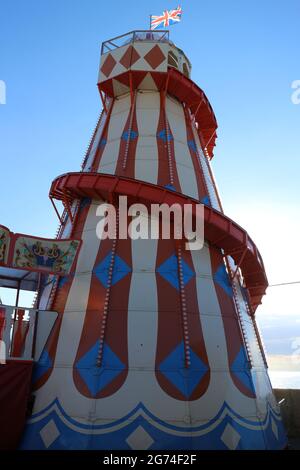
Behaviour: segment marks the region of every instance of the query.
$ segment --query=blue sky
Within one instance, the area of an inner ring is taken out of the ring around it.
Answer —
[[[300,258],[298,249],[300,185],[300,106],[291,103],[292,81],[300,79],[299,60],[299,32],[300,2],[295,0],[278,1],[268,0],[247,2],[239,0],[205,2],[192,0],[181,2],[184,14],[181,24],[171,27],[171,39],[185,51],[193,64],[192,79],[202,87],[212,103],[219,124],[217,145],[213,166],[226,213],[246,228],[257,244],[264,258],[270,283],[300,280]],[[174,1],[125,1],[102,2],[98,0],[39,0],[15,1],[2,0],[0,4],[0,79],[5,81],[7,89],[7,104],[0,106],[0,157],[1,161],[0,222],[14,231],[53,237],[58,223],[48,197],[50,182],[60,173],[78,170],[101,107],[96,85],[101,42],[107,39],[134,29],[148,28],[150,13],[159,14],[165,9],[178,6]],[[271,288],[257,314],[263,330],[268,351],[273,354],[289,355],[293,353],[291,344],[296,337],[300,337],[300,284],[294,286]]]

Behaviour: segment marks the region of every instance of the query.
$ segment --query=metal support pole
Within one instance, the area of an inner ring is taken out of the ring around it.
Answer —
[[[62,224],[62,219],[54,202],[52,197],[50,195],[50,200],[53,206],[56,213],[61,224]]]
[[[16,297],[15,304],[14,313],[12,321],[13,322],[12,327],[12,333],[11,338],[10,349],[12,350],[13,342],[14,340],[15,326],[17,318],[18,307],[19,303],[20,287],[20,281],[18,281],[18,284]],[[11,351],[9,351],[9,353],[10,355]]]
[[[32,349],[31,356],[34,361],[36,346],[37,330],[38,324],[39,310],[38,312],[41,294],[41,287],[42,273],[39,273],[38,279],[37,292],[36,307],[35,312],[34,327],[32,343]]]
[[[103,97],[102,92],[103,91],[99,90],[102,103],[103,108],[105,112],[106,113],[107,113],[106,102],[105,103],[106,99],[104,98]]]

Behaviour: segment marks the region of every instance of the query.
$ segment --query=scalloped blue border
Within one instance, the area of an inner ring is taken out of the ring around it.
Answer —
[[[152,443],[149,449],[213,449],[217,450],[228,449],[221,438],[225,428],[229,423],[241,437],[236,449],[280,449],[285,447],[287,443],[285,432],[279,415],[268,405],[268,411],[263,421],[255,423],[240,416],[225,403],[213,419],[203,425],[194,428],[190,426],[184,428],[172,425],[161,420],[155,416],[141,403],[125,416],[109,424],[99,425],[87,425],[78,422],[66,414],[57,398],[50,405],[40,412],[31,417],[35,419],[50,410],[53,405],[57,405],[59,412],[53,410],[46,416],[35,422],[28,421],[20,449],[47,449],[41,437],[40,432],[52,419],[55,423],[59,435],[48,448],[52,450],[65,449],[77,449],[81,450],[88,449],[94,450],[99,449],[131,449],[127,441],[128,437],[141,425],[151,438]],[[212,430],[200,436],[179,436],[173,433],[179,431],[187,433],[202,431],[208,428],[219,420],[224,410],[232,412],[233,418],[227,414]],[[61,420],[60,414],[72,425],[81,428],[83,432],[73,430]],[[108,430],[113,427],[126,422],[128,423],[120,429],[113,431]],[[278,440],[272,429],[272,418],[277,427],[278,435]],[[133,415],[142,411],[146,414],[146,419],[140,414],[134,419]],[[237,421],[242,421],[245,425],[250,424],[257,429],[250,429]],[[96,435],[95,431],[107,429],[106,433]],[[155,426],[156,423],[164,427],[164,431]]]

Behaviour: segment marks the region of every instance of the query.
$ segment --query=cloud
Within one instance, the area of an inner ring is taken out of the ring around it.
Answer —
[[[270,370],[277,371],[290,371],[299,372],[300,374],[300,354],[288,355],[278,355],[275,354],[271,355],[267,355],[267,360],[269,367]]]

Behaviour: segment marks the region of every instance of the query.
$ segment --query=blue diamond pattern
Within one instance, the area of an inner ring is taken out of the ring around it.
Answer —
[[[165,185],[165,188],[170,189],[168,190],[176,191],[176,188],[171,184],[167,184],[169,185]]]
[[[69,280],[71,275],[72,276],[74,274],[71,274],[67,276],[62,276],[59,281],[58,286],[58,288],[62,288]]]
[[[80,210],[81,210],[91,203],[91,198],[86,197],[82,199],[80,203]]]
[[[162,140],[166,143],[168,141],[172,141],[173,139],[173,137],[169,132],[167,136],[166,129],[164,129],[162,130],[157,133],[157,137]]]
[[[178,266],[178,261],[177,257],[174,253],[172,256],[165,261],[157,268],[157,272],[174,287],[179,290]],[[183,277],[184,285],[186,285],[195,275],[194,271],[190,268],[184,260],[182,260],[182,265]]]
[[[249,368],[248,362],[244,347],[242,345],[240,349],[240,350],[231,366],[231,370],[234,374],[245,386],[247,388],[252,392],[254,393],[253,381],[252,380],[251,372]]]
[[[208,370],[208,368],[198,356],[191,350],[191,364],[189,368],[185,368],[184,363],[184,345],[182,341],[159,366],[159,370],[182,394],[187,398],[189,398]]]
[[[35,382],[43,375],[52,367],[52,361],[47,351],[48,350],[44,350],[40,357],[39,361],[35,364],[33,374],[33,382]]]
[[[188,145],[191,150],[195,152],[197,152],[197,148],[194,140],[193,139],[188,141]]]
[[[206,196],[202,198],[201,203],[207,205],[207,206],[211,206],[210,201],[208,196]]]
[[[77,362],[76,367],[81,377],[87,386],[92,396],[94,397],[103,389],[125,369],[124,365],[117,356],[106,343],[104,343],[103,354],[103,359],[101,367],[96,367],[96,362],[100,343],[99,339],[90,350]]]
[[[127,129],[127,131],[124,131],[121,137],[123,140],[127,141],[129,137],[129,140],[133,140],[137,138],[138,134],[136,131],[131,130],[130,133]]]
[[[232,287],[231,286],[227,272],[224,265],[222,263],[217,270],[214,275],[214,281],[218,283],[231,298],[233,295]]]
[[[97,277],[106,289],[109,286],[107,285],[108,279],[108,273],[112,255],[111,252],[94,268],[93,272]],[[112,286],[118,282],[123,278],[129,273],[131,272],[131,268],[117,255],[115,255],[114,266],[113,265]]]

